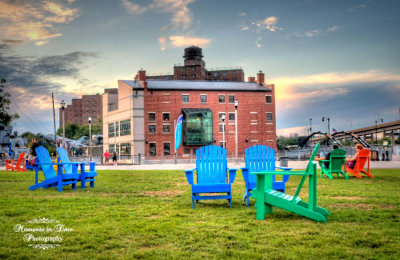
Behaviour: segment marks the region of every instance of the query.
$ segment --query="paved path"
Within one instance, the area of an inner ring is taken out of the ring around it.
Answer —
[[[111,165],[108,166],[104,165],[96,165],[96,169],[101,170],[182,170],[186,169],[195,168],[195,164],[193,163],[191,164],[155,164],[133,165],[119,165],[115,166]],[[396,169],[400,169],[400,161],[372,161],[370,167],[378,169],[389,169],[387,168]],[[307,165],[308,161],[289,161],[287,166],[296,169],[305,169],[306,165]],[[244,163],[237,164],[233,163],[228,163],[228,167],[237,168],[244,167]],[[5,166],[1,166],[0,170],[5,170]]]

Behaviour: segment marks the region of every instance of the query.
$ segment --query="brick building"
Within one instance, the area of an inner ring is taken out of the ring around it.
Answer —
[[[95,95],[84,95],[79,99],[72,99],[71,104],[66,106],[64,112],[65,120],[65,124],[72,123],[76,123],[80,125],[88,124],[88,116],[92,117],[92,121],[94,124],[97,123],[97,120],[102,117],[102,94],[97,94]],[[105,93],[116,94],[118,93],[118,89],[115,88],[111,89],[105,89]],[[59,108],[59,125],[62,126],[62,118],[61,113],[63,109]]]
[[[255,79],[250,82],[239,81],[187,80],[154,79],[148,80],[145,70],[140,70],[134,80],[118,80],[118,96],[107,93],[103,94],[103,150],[117,151],[123,155],[144,155],[148,158],[173,157],[174,153],[174,124],[180,115],[184,115],[182,138],[182,144],[177,153],[179,158],[185,158],[192,157],[198,147],[210,144],[222,145],[225,136],[225,145],[227,149],[228,157],[234,157],[236,148],[235,129],[236,119],[238,128],[238,153],[242,158],[245,148],[257,144],[265,144],[275,148],[276,144],[275,99],[274,84],[269,85],[264,82],[264,74],[260,71]],[[112,108],[108,105],[115,97],[118,101],[118,106]],[[235,99],[239,102],[237,110],[237,119],[235,115]],[[194,69],[199,75],[208,76],[200,70]],[[222,123],[222,115],[227,119]]]

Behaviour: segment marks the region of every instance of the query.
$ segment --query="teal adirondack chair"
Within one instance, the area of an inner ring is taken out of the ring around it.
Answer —
[[[326,209],[317,206],[317,171],[316,164],[313,160],[319,148],[319,144],[318,143],[312,154],[306,169],[303,171],[264,171],[252,173],[257,175],[257,188],[253,190],[253,196],[256,200],[256,220],[264,220],[266,214],[272,214],[273,207],[278,207],[311,219],[316,221],[323,222],[327,221],[326,216],[330,215]],[[288,195],[284,193],[277,191],[272,188],[272,175],[276,174],[302,176],[301,180],[298,186],[294,196]],[[309,183],[309,199],[308,203],[301,200],[298,196],[304,183],[307,178]]]
[[[72,184],[72,189],[76,189],[76,184],[79,177],[77,171],[69,173],[63,174],[61,167],[57,167],[57,175],[54,169],[53,165],[61,165],[53,162],[51,160],[48,150],[41,146],[35,149],[37,156],[37,161],[40,167],[35,167],[35,185],[30,186],[28,190],[34,190],[41,187],[44,188],[57,187],[59,192],[63,191],[63,186]],[[39,171],[43,171],[45,178],[40,184],[38,181],[38,175]]]
[[[195,209],[195,201],[206,200],[227,199],[232,207],[232,194],[231,185],[235,179],[237,169],[227,168],[227,164],[226,149],[213,145],[200,147],[196,151],[196,168],[185,170],[187,180],[192,187],[192,208]],[[203,194],[209,194],[211,193],[226,193],[226,195],[200,195]],[[194,178],[194,173],[196,170],[196,178]]]
[[[250,147],[245,150],[245,167],[241,168],[243,177],[245,182],[245,193],[243,197],[243,201],[247,200],[246,201],[246,205],[249,206],[249,200],[251,196],[251,190],[256,188],[256,175],[249,174],[252,172],[258,172],[264,170],[268,170],[273,171],[277,169],[286,170],[290,170],[293,168],[275,167],[275,152],[273,148],[263,145],[255,145]],[[288,181],[289,177],[288,175],[284,175],[281,181],[275,181],[275,175],[273,175],[273,189],[280,191],[285,193],[285,183]]]
[[[332,174],[336,173],[339,178],[339,174],[342,174],[345,179],[348,179],[348,176],[347,176],[343,166],[346,162],[346,151],[341,149],[333,149],[335,150],[331,151],[329,160],[322,160],[318,161],[321,169],[320,173],[322,178],[324,174],[331,179],[333,179]],[[329,167],[326,167],[325,163],[326,163],[329,162]]]
[[[97,176],[97,172],[95,170],[95,162],[70,162],[67,152],[62,147],[58,147],[57,150],[58,155],[59,155],[58,159],[64,169],[65,173],[69,173],[76,172],[76,168],[80,165],[80,172],[78,181],[82,182],[81,183],[81,188],[85,188],[86,187],[85,183],[90,181],[90,187],[94,187],[95,177]],[[89,163],[89,171],[85,171],[85,165]]]

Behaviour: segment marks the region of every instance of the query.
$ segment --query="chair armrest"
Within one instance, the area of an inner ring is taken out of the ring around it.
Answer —
[[[234,182],[236,175],[237,169],[235,168],[228,168],[229,174],[229,182],[230,184],[234,183]]]
[[[262,175],[292,175],[303,176],[312,175],[312,173],[307,173],[303,171],[263,171],[259,172],[251,172],[251,174]]]
[[[196,169],[197,168],[192,168],[194,169],[190,169],[184,170],[187,179],[189,184],[192,185],[193,185],[193,174]]]
[[[275,169],[279,169],[285,171],[290,171],[294,168],[284,167],[275,167]]]
[[[246,167],[242,167],[241,169],[244,181],[246,182],[244,183],[248,183],[249,181],[249,169]]]

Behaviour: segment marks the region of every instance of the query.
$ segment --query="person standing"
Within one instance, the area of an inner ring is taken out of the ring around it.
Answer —
[[[107,149],[105,153],[104,152],[105,164],[108,165],[109,163],[109,159],[110,155]]]
[[[117,154],[114,150],[112,160],[114,164],[115,167],[117,164]]]

